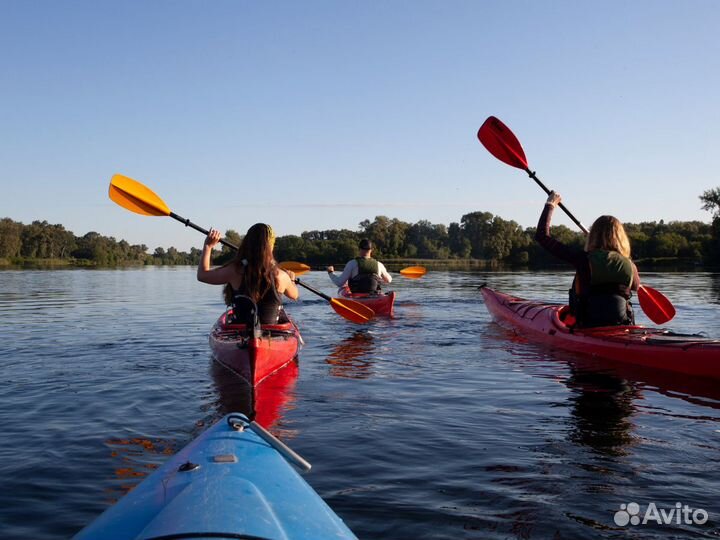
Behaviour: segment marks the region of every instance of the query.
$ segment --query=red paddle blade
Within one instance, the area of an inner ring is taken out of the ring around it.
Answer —
[[[347,320],[360,324],[366,323],[375,316],[374,310],[359,302],[349,299],[331,298],[330,301],[331,306],[335,311],[337,313]]]
[[[510,129],[494,116],[489,116],[479,129],[477,136],[480,141],[490,153],[498,159],[507,164],[520,169],[527,170],[528,166],[524,152],[520,143]]]
[[[638,292],[638,298],[642,309],[647,316],[656,324],[664,324],[671,320],[675,315],[676,311],[670,300],[658,291],[648,286],[640,285]]]

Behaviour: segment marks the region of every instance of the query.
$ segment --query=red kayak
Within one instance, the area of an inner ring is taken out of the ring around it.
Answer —
[[[300,334],[294,322],[282,311],[280,323],[272,325],[262,325],[262,335],[258,337],[249,332],[244,324],[228,324],[227,320],[231,320],[232,310],[228,310],[215,323],[209,337],[210,346],[217,361],[240,376],[253,386],[258,384],[270,375],[288,364],[297,356],[300,343]]]
[[[542,342],[566,350],[583,353],[602,358],[686,374],[720,379],[720,340],[697,335],[677,334],[663,329],[640,326],[616,326],[570,330],[561,320],[569,309],[567,305],[549,304],[526,300],[498,292],[484,286],[481,289],[489,314],[501,325],[532,341]]]
[[[341,297],[351,299],[359,302],[372,309],[376,315],[382,315],[392,317],[394,313],[394,304],[396,293],[393,291],[386,293],[353,293],[347,288],[342,288],[338,291]]]

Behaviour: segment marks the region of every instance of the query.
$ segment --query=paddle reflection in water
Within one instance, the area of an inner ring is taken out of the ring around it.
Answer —
[[[118,461],[114,471],[117,482],[113,486],[105,491],[108,496],[107,502],[112,505],[129,492],[147,476],[153,472],[169,456],[175,453],[176,449],[172,440],[157,439],[153,440],[145,438],[136,437],[120,439],[109,439],[104,442],[111,450],[111,457]]]
[[[366,379],[372,376],[374,360],[372,356],[375,349],[374,336],[366,330],[357,330],[349,337],[336,344],[331,352],[326,359],[326,363],[330,366],[329,374],[335,377],[339,377],[357,379]]]
[[[283,428],[282,420],[285,413],[294,407],[295,398],[294,389],[299,375],[298,362],[293,361],[267,378],[254,388],[231,370],[212,360],[210,367],[210,371],[217,394],[217,419],[231,412],[240,412],[255,420],[275,435],[284,438],[291,437],[295,434],[290,430]]]

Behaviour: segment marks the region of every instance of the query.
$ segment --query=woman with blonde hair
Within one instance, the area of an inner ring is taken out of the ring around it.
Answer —
[[[211,268],[211,255],[213,247],[220,241],[220,231],[211,228],[205,240],[200,263],[197,272],[197,279],[202,282],[217,285],[224,285],[224,297],[227,305],[232,306],[236,319],[244,319],[248,316],[247,310],[257,308],[257,315],[261,324],[277,324],[281,313],[283,295],[295,301],[299,295],[294,273],[279,268],[273,258],[274,236],[272,228],[267,224],[258,223],[249,228],[240,245],[236,255],[230,262],[223,266]]]
[[[634,316],[630,302],[632,291],[638,290],[640,280],[636,266],[630,258],[631,254],[630,242],[621,221],[612,216],[600,216],[593,224],[589,232],[584,249],[565,245],[550,236],[550,224],[553,211],[561,203],[561,196],[552,190],[549,195],[539,221],[535,238],[549,252],[574,266],[576,273],[569,294],[570,311],[578,327],[591,327],[634,324]],[[571,320],[566,319],[566,323],[573,325]]]

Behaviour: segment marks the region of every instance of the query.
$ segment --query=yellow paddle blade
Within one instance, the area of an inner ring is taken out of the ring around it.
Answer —
[[[375,315],[375,311],[363,304],[354,300],[337,298],[331,298],[330,300],[331,306],[337,313],[346,319],[359,324],[365,323],[372,319]]]
[[[412,279],[416,279],[421,277],[427,273],[427,269],[422,266],[413,266],[411,267],[407,267],[399,271],[405,277]]]
[[[311,267],[305,264],[298,262],[288,261],[282,262],[277,265],[284,270],[288,270],[291,271],[297,275],[301,275],[306,273],[310,271]]]
[[[142,215],[157,216],[169,216],[171,212],[163,200],[151,190],[142,184],[128,177],[118,174],[112,177],[109,189],[109,197],[117,204],[131,211]]]

